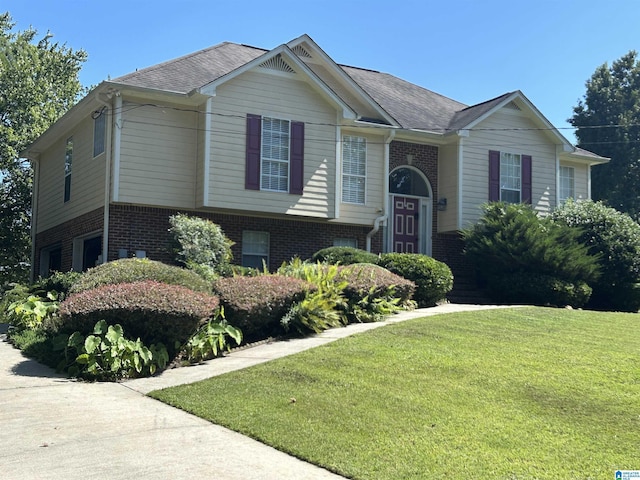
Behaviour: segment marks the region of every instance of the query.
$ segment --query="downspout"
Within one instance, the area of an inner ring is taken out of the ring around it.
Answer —
[[[388,216],[388,211],[389,177],[389,169],[390,161],[389,154],[391,141],[395,138],[395,130],[391,130],[384,143],[384,163],[383,170],[384,174],[383,181],[383,192],[382,215],[378,216],[374,221],[372,230],[366,235],[366,251],[371,253],[371,239],[379,230],[381,223],[387,220]]]
[[[99,94],[98,99],[107,109],[111,109],[112,122],[108,124],[107,140],[105,147],[105,186],[103,214],[103,230],[102,263],[107,263],[108,259],[109,245],[109,241],[111,186],[112,143],[117,126],[117,119],[119,119],[122,102],[119,92],[115,92],[116,97],[115,106],[111,100],[114,93],[107,94],[107,100],[103,100]]]
[[[31,229],[30,233],[31,239],[31,257],[30,280],[32,284],[35,280],[36,274],[35,269],[36,261],[35,263],[36,243],[37,219],[37,213],[39,189],[39,185],[40,163],[36,157],[28,159],[32,162],[34,175],[33,188],[31,207]]]

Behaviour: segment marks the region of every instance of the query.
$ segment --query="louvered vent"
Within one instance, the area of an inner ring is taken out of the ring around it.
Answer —
[[[296,73],[283,59],[280,54],[279,54],[273,57],[266,61],[261,64],[260,63],[260,67],[267,69],[283,72],[290,73]]]
[[[312,57],[306,49],[300,45],[296,45],[292,50],[297,56],[304,58],[312,58]]]
[[[505,105],[505,108],[507,108],[520,111],[522,109],[512,101]]]

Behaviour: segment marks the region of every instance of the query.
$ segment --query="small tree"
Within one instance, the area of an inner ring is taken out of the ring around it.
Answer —
[[[484,207],[484,215],[477,224],[464,231],[465,252],[476,267],[480,281],[499,299],[529,303],[567,304],[577,306],[585,301],[584,295],[579,295],[579,300],[572,294],[566,297],[550,291],[544,295],[539,294],[542,288],[553,290],[562,284],[562,290],[571,291],[575,289],[565,284],[577,284],[579,291],[586,291],[583,284],[590,284],[599,277],[598,258],[589,254],[589,249],[578,240],[579,231],[538,216],[530,206],[522,204],[491,203]],[[505,279],[519,286],[517,299],[509,294],[517,291],[505,287]]]
[[[169,230],[173,236],[173,252],[177,255],[177,260],[188,268],[196,271],[207,278],[213,278],[227,271],[232,258],[231,247],[233,243],[224,234],[220,226],[208,220],[197,217],[192,217],[182,214],[178,214],[169,218],[171,226]]]

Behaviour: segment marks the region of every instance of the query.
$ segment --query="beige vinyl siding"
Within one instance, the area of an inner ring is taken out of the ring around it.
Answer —
[[[105,166],[105,152],[93,159],[93,121],[89,116],[73,130],[66,134],[41,155],[39,162],[39,177],[36,234],[79,216],[104,206]],[[64,190],[65,176],[64,169],[66,142],[69,137],[73,137],[73,152],[70,201],[64,203]]]
[[[118,202],[185,208],[195,208],[198,132],[198,114],[191,111],[183,111],[184,107],[160,106],[147,106],[137,102],[123,102],[121,147]]]
[[[438,180],[438,197],[435,201],[445,198],[447,199],[447,206],[445,210],[437,212],[438,218],[438,233],[456,231],[458,227],[458,158],[459,146],[457,142],[454,144],[439,147]]]
[[[488,201],[488,154],[492,150],[532,156],[532,204],[535,210],[542,214],[548,213],[556,205],[556,147],[545,133],[536,129],[536,125],[520,111],[507,108],[503,108],[475,126],[470,132],[469,137],[464,139],[464,170],[462,190],[463,194],[462,217],[462,228],[476,222],[481,214],[481,206]]]
[[[559,166],[574,167],[574,176],[575,198],[577,200],[584,200],[589,198],[589,188],[588,184],[589,180],[589,171],[590,167],[587,165],[571,162],[561,161]]]
[[[387,199],[384,190],[384,137],[370,135],[366,135],[358,131],[343,130],[342,135],[349,135],[363,137],[367,140],[365,203],[364,205],[343,202],[340,206],[340,222],[352,224],[371,225],[375,218],[382,215],[384,204]]]
[[[248,211],[273,214],[286,214],[322,218],[331,218],[335,210],[335,146],[337,114],[335,109],[306,83],[290,75],[250,71],[217,88],[213,103],[213,117],[211,137],[211,165],[209,175],[209,201],[207,206],[219,209]],[[304,189],[302,195],[245,189],[246,114],[252,114],[305,123],[304,162]]]

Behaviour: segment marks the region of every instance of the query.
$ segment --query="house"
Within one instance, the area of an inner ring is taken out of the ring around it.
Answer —
[[[99,84],[23,153],[35,167],[33,210],[33,274],[45,275],[52,269],[80,271],[101,262],[138,255],[168,262],[168,217],[179,212],[202,216],[220,225],[233,243],[234,262],[257,267],[264,261],[273,269],[296,254],[305,259],[318,249],[333,245],[347,245],[374,251],[423,252],[449,264],[456,274],[464,270],[459,231],[477,220],[486,201],[529,202],[543,215],[567,198],[590,198],[590,167],[608,160],[573,146],[519,90],[470,107],[386,73],[336,64],[309,36],[303,35],[270,51],[227,42]]]

